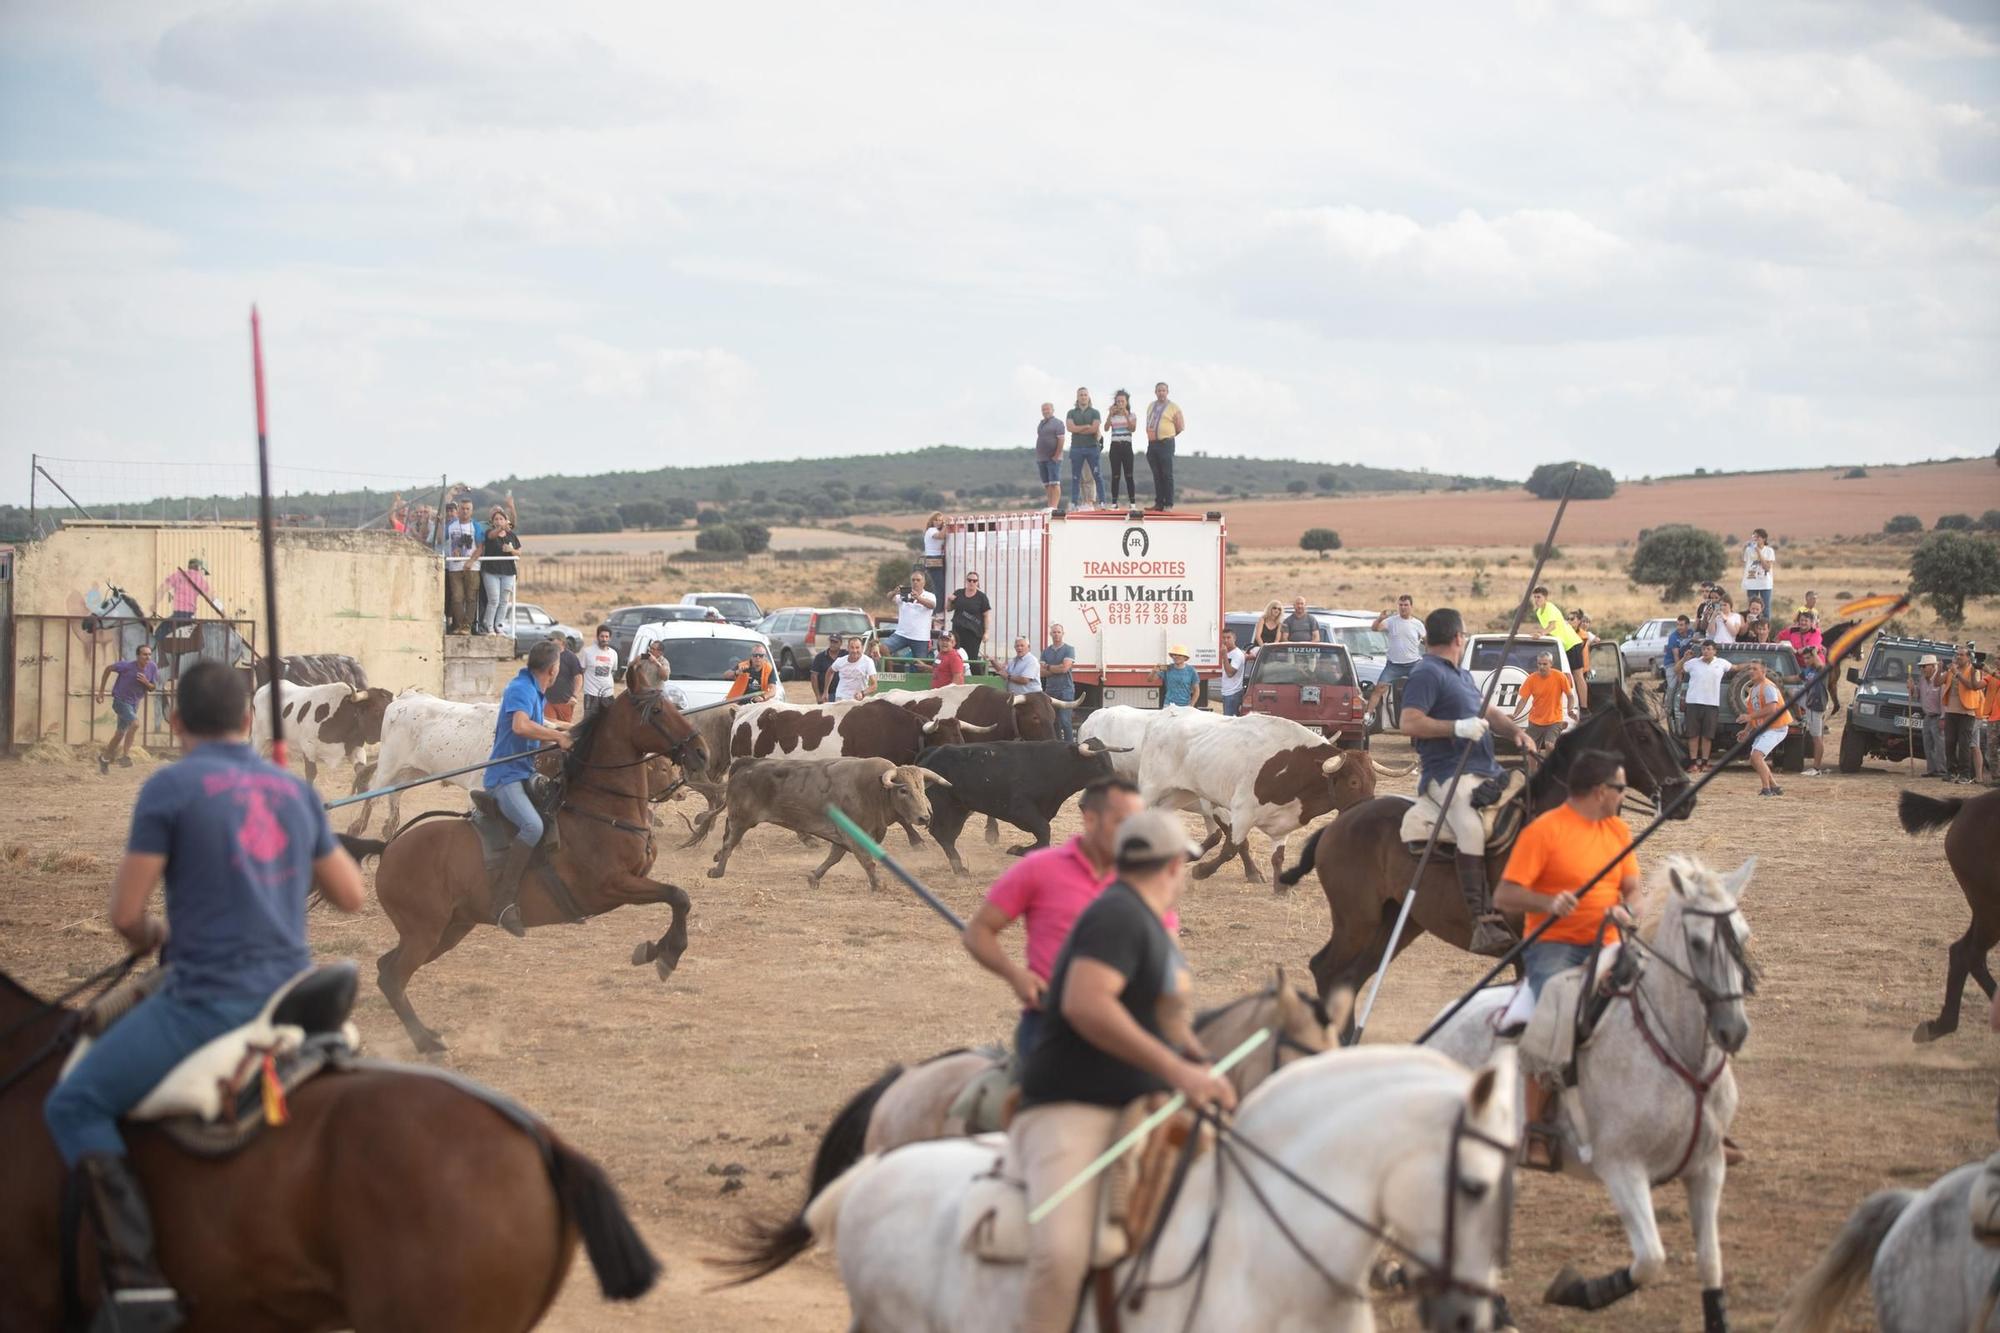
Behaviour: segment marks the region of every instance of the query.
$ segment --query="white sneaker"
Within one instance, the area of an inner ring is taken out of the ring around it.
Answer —
[[[1820,770],[1816,768],[1806,767],[1801,770],[1801,776],[1810,777],[1816,777],[1820,775]]]

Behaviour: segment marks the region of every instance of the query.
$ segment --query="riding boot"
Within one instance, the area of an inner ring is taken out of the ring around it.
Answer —
[[[174,1290],[160,1271],[155,1257],[154,1232],[144,1195],[125,1158],[109,1154],[91,1154],[76,1163],[85,1193],[87,1215],[97,1244],[100,1274],[105,1293],[92,1326],[92,1333],[171,1333],[185,1321]]]
[[[1486,866],[1484,856],[1460,854],[1454,858],[1463,900],[1470,918],[1474,925],[1469,948],[1472,953],[1488,956],[1503,956],[1515,942],[1503,921],[1493,914],[1490,904]]]
[[[525,930],[517,905],[520,881],[536,848],[517,839],[509,843],[506,859],[493,885],[492,896],[494,923],[517,938],[525,937]]]

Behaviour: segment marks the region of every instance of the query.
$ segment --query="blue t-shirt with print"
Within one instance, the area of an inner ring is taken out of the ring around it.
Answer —
[[[1685,632],[1676,627],[1667,637],[1664,645],[1662,661],[1663,666],[1670,667],[1676,664],[1684,651],[1692,642],[1695,637],[1691,631]]]
[[[1415,709],[1440,722],[1481,716],[1480,695],[1470,673],[1431,653],[1423,655],[1404,684],[1403,708]],[[1490,731],[1476,743],[1453,737],[1413,739],[1412,744],[1420,760],[1420,791],[1433,783],[1448,784],[1461,752],[1469,746],[1473,751],[1464,768],[1468,776],[1492,776],[1499,772]]]
[[[528,752],[538,749],[543,742],[514,734],[512,714],[524,711],[536,724],[545,723],[544,694],[528,670],[523,667],[503,692],[496,724],[494,742],[489,758],[498,759],[508,756],[520,756],[507,763],[493,765],[487,768],[483,786],[490,790],[513,782],[531,779],[534,775],[534,759]]]
[[[1045,669],[1041,677],[1044,692],[1052,698],[1060,700],[1071,700],[1075,698],[1075,689],[1073,677],[1069,672],[1051,673]],[[1077,653],[1072,645],[1065,643],[1059,646],[1047,646],[1040,654],[1042,665],[1046,668],[1065,661],[1074,662]]]
[[[1186,664],[1167,667],[1162,673],[1163,695],[1162,706],[1192,705],[1198,685],[1198,673],[1193,666]]]
[[[1801,680],[1806,689],[1803,699],[1803,707],[1809,712],[1824,712],[1827,705],[1827,696],[1823,670],[1815,667],[1802,669]]]
[[[336,843],[319,796],[308,784],[256,755],[248,744],[204,741],[178,762],[153,774],[144,784],[133,812],[127,851],[165,856],[165,904],[169,935],[163,957],[172,966],[169,985],[179,994],[263,998],[311,964],[304,920],[314,861],[332,852]]]

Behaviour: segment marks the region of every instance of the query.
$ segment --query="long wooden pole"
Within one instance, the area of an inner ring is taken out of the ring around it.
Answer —
[[[257,441],[260,537],[267,640],[263,655],[271,665],[269,684],[270,731],[273,761],[281,768],[288,766],[287,747],[283,731],[282,690],[282,658],[280,650],[276,568],[270,474],[266,396],[259,313],[254,303],[250,314]]]

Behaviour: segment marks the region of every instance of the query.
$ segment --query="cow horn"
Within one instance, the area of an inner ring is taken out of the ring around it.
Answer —
[[[991,724],[984,726],[959,722],[959,729],[963,735],[972,738],[978,738],[992,735],[998,728],[998,724]]]
[[[933,784],[950,790],[953,784],[940,774],[927,769],[920,769],[919,771],[924,781],[929,784]]]
[[[1027,702],[1028,695],[1024,694],[1012,696],[1011,703],[1012,706],[1021,706]]]
[[[937,730],[938,723],[935,718],[924,723],[921,729],[923,734],[928,735],[932,734]]]
[[[884,771],[882,775],[882,784],[886,790],[894,787],[897,774],[897,770],[893,767],[888,770]]]
[[[1081,700],[1060,700],[1050,696],[1049,701],[1055,707],[1066,711],[1074,709],[1078,706]]]
[[[1338,751],[1321,765],[1323,775],[1330,777],[1337,773],[1342,767],[1347,757],[1344,751]]]
[[[1400,778],[1407,776],[1417,768],[1417,762],[1413,759],[1399,769],[1388,766],[1371,755],[1371,762],[1377,772]]]

